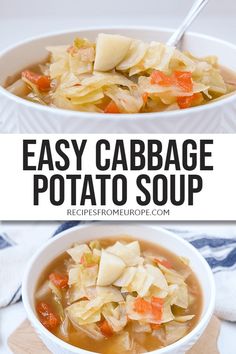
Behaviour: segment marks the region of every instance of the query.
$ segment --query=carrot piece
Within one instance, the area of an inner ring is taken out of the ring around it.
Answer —
[[[28,80],[32,83],[36,85],[37,85],[38,89],[42,91],[49,91],[50,89],[50,87],[51,81],[49,77],[45,75],[38,74],[28,70],[26,70],[22,72],[22,78],[24,78]]]
[[[107,103],[109,104],[105,107],[104,112],[105,113],[111,113],[115,114],[120,113],[119,109],[114,101],[110,101],[110,103]]]
[[[43,75],[38,79],[37,84],[39,88],[39,90],[44,91],[49,91],[50,89],[51,80],[50,79],[48,76],[43,76]]]
[[[163,309],[163,305],[164,303],[163,299],[155,297],[152,297],[151,300],[152,313],[155,319],[158,321],[162,319]]]
[[[150,83],[153,84],[157,84],[161,86],[166,86],[166,87],[170,86],[175,85],[179,86],[183,91],[187,92],[191,92],[193,89],[192,73],[190,72],[175,71],[172,76],[168,76],[164,73],[158,70],[154,70],[150,76]]]
[[[148,92],[144,92],[142,95],[142,97],[144,104],[146,104],[148,100],[148,96],[149,96]]]
[[[191,72],[187,72],[175,71],[173,76],[175,79],[177,87],[178,85],[183,91],[188,92],[192,92],[193,88],[192,74]]]
[[[203,97],[202,93],[196,93],[190,96],[177,97],[177,102],[178,106],[182,109],[185,109],[190,107],[194,105],[198,105],[202,103],[203,99]]]
[[[187,96],[185,97],[177,97],[177,102],[178,106],[182,109],[185,109],[191,107],[192,101],[192,96]]]
[[[47,303],[43,302],[39,302],[36,307],[36,311],[38,312],[40,321],[43,325],[45,327],[50,330],[53,330],[59,325],[60,321],[56,314],[53,313],[50,307]]]
[[[43,302],[39,302],[36,307],[37,312],[42,316],[44,317],[48,316],[51,311],[51,309],[49,305],[47,303]]]
[[[159,259],[155,258],[154,261],[155,263],[160,264],[169,269],[173,268],[172,264],[168,261],[163,259]]]
[[[42,322],[43,326],[50,330],[54,330],[59,324],[59,320],[57,316],[55,314],[51,313],[46,317],[48,318],[42,318],[41,320],[41,324]]]
[[[160,329],[161,325],[162,324],[158,324],[150,323],[151,328],[152,330],[156,330]]]
[[[134,310],[139,313],[142,314],[148,314],[148,313],[152,314],[155,319],[155,320],[160,321],[162,317],[163,311],[163,306],[164,302],[163,299],[155,297],[152,297],[151,299],[151,303],[147,301],[142,298],[137,298],[134,303]]]
[[[150,76],[150,83],[153,84],[157,84],[163,86],[170,86],[174,84],[173,78],[168,76],[162,72],[158,70],[154,70]]]
[[[98,325],[100,329],[102,334],[106,337],[110,337],[114,334],[113,330],[109,324],[106,320],[104,320],[100,322],[99,321]]]
[[[162,298],[154,297],[154,295],[151,299],[151,302],[153,306],[162,307],[164,303],[164,300]]]
[[[49,280],[52,281],[53,284],[57,287],[63,289],[68,287],[68,276],[66,275],[62,275],[58,273],[54,272],[49,275]]]
[[[204,101],[204,97],[202,93],[200,92],[193,94],[193,100],[192,104],[195,105],[199,105]]]
[[[135,300],[134,305],[134,310],[139,313],[143,314],[147,313],[151,313],[152,311],[152,307],[150,303],[142,298],[139,297]]]
[[[137,298],[134,303],[134,310],[139,313],[142,314],[148,314],[148,313],[152,314],[156,321],[157,320],[161,320],[163,311],[163,306],[164,302],[163,299],[158,298],[156,297],[152,297],[151,299],[151,303],[147,301],[142,298]]]

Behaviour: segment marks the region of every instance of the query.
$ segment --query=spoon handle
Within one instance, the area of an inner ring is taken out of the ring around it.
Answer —
[[[179,42],[182,38],[184,34],[187,29],[195,19],[201,11],[207,4],[209,0],[196,0],[189,12],[182,23],[179,27],[173,34],[169,39],[167,42],[167,45],[172,46],[177,46]]]

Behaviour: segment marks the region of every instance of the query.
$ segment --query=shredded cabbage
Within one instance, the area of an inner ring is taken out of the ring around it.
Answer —
[[[119,241],[111,243],[106,248],[101,241],[96,240],[91,242],[82,244],[76,244],[68,250],[65,264],[66,274],[62,279],[68,279],[66,287],[61,288],[52,280],[44,282],[36,293],[36,298],[47,298],[51,292],[54,307],[61,320],[58,332],[63,339],[70,341],[70,325],[77,331],[97,341],[111,338],[111,347],[114,353],[120,348],[121,352],[129,352],[133,353],[145,351],[145,339],[147,335],[157,339],[161,345],[167,345],[177,340],[186,334],[193,325],[196,317],[195,309],[196,303],[196,296],[190,291],[187,279],[191,270],[187,259],[176,257],[179,267],[174,267],[168,258],[157,255],[151,251],[147,252],[141,250],[140,241]]]
[[[65,109],[88,112],[107,113],[135,113],[167,111],[188,108],[208,103],[215,100],[236,90],[236,85],[220,68],[217,58],[213,56],[198,58],[187,52],[182,52],[174,47],[155,41],[149,43],[139,40],[117,35],[105,34],[99,34],[96,43],[77,37],[71,45],[46,47],[49,53],[49,59],[45,65],[39,65],[39,71],[51,79],[51,86],[49,92],[43,92],[37,82],[38,78],[29,79],[22,73],[22,79],[19,84],[8,88],[13,93],[32,101]],[[186,91],[183,87],[185,79],[181,79],[183,86],[179,85],[173,78],[178,72],[190,74],[189,79],[192,85]],[[156,71],[164,75],[165,80],[152,81],[152,76]]]

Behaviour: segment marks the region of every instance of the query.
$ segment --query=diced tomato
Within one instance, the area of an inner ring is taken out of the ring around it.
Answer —
[[[60,321],[57,315],[53,313],[53,312],[48,304],[44,302],[39,302],[36,307],[37,313],[38,311],[40,321],[43,325],[45,327],[50,330],[53,330],[59,325]]]
[[[110,103],[107,103],[109,104],[105,107],[104,112],[105,113],[111,113],[115,114],[120,113],[119,109],[114,101],[110,101]]]
[[[139,313],[141,314],[150,313],[152,312],[152,307],[150,303],[142,298],[139,297],[135,300],[134,305],[134,310]]]
[[[145,105],[147,103],[149,94],[146,92],[144,92],[142,96],[142,98]]]
[[[173,85],[173,78],[169,76],[168,76],[162,72],[158,70],[154,70],[150,76],[150,80],[151,84],[157,84],[163,86],[169,86]]]
[[[155,319],[159,321],[160,320],[162,319],[163,310],[163,306],[164,302],[163,299],[155,297],[152,297],[151,299],[152,313]]]
[[[52,281],[53,284],[57,287],[63,289],[68,287],[68,276],[66,275],[62,275],[58,273],[54,272],[49,275],[49,280]]]
[[[34,84],[37,85],[38,89],[42,91],[49,91],[50,89],[51,81],[49,77],[45,75],[38,74],[28,70],[26,70],[22,72],[22,78],[24,78],[28,80]]]
[[[176,80],[176,85],[180,87],[183,91],[188,92],[192,92],[193,88],[192,73],[190,72],[175,71],[174,73],[174,77]]]
[[[160,264],[169,269],[173,268],[172,265],[169,261],[162,259],[156,259],[158,258],[154,259],[154,262],[158,264]]]
[[[109,324],[106,320],[104,320],[100,322],[99,321],[98,325],[100,329],[102,334],[106,337],[110,337],[114,334],[113,330]]]
[[[196,93],[190,96],[177,97],[177,101],[178,105],[181,109],[185,109],[190,107],[194,105],[198,105],[202,103],[203,99],[203,97],[202,93]]]
[[[162,324],[158,324],[150,323],[151,328],[152,330],[156,330],[160,329],[161,325]]]

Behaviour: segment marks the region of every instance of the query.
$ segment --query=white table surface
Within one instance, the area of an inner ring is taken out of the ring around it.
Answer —
[[[116,16],[109,15],[109,11],[106,11],[105,15],[101,4],[100,10],[96,10],[95,17],[92,13],[88,18],[88,8],[83,14],[83,8],[78,6],[78,14],[76,17],[72,6],[73,17],[65,13],[61,2],[65,6],[66,1],[57,2],[57,17],[51,8],[47,16],[47,5],[49,2],[45,0],[41,0],[40,4],[45,10],[45,16],[41,15],[37,16],[37,7],[34,13],[30,17],[30,10],[25,6],[29,1],[25,0],[14,2],[14,0],[0,0],[0,50],[15,42],[31,36],[53,31],[85,26],[106,25],[152,25],[170,27],[175,27],[179,24],[184,13],[185,9],[181,9],[181,3],[186,5],[186,1],[178,1],[179,6],[178,11],[174,11],[175,15],[171,11],[171,5],[174,1],[166,0],[164,4],[169,3],[170,10],[167,17],[166,8],[161,8],[161,11],[151,9],[150,14],[143,14],[142,9],[135,11],[135,1],[131,0],[125,2],[122,0],[117,3],[122,4],[126,4],[127,9],[122,11]],[[235,13],[236,11],[235,0],[212,0],[210,7],[205,12],[205,16],[198,19],[192,27],[193,30],[204,33],[217,36],[224,39],[236,43],[236,28]],[[0,354],[8,354],[10,352],[7,346],[7,339],[14,329],[25,319],[26,315],[22,303],[18,303],[7,308],[0,310]],[[236,354],[236,324],[224,322],[223,321],[219,341],[219,349],[221,354]],[[201,227],[205,228],[210,225],[205,224],[192,224],[191,227],[197,228]],[[215,224],[214,227],[227,227],[223,224]],[[82,6],[82,2],[78,0],[76,4]],[[224,3],[224,8],[223,13],[221,7]],[[24,9],[20,11],[19,4]],[[230,227],[236,228],[236,223]],[[106,0],[102,0],[100,4],[106,2]],[[96,9],[99,4],[96,0]],[[160,1],[156,1],[156,4],[160,3]],[[14,8],[15,3],[18,7]],[[148,0],[142,3],[146,3],[150,0]]]

